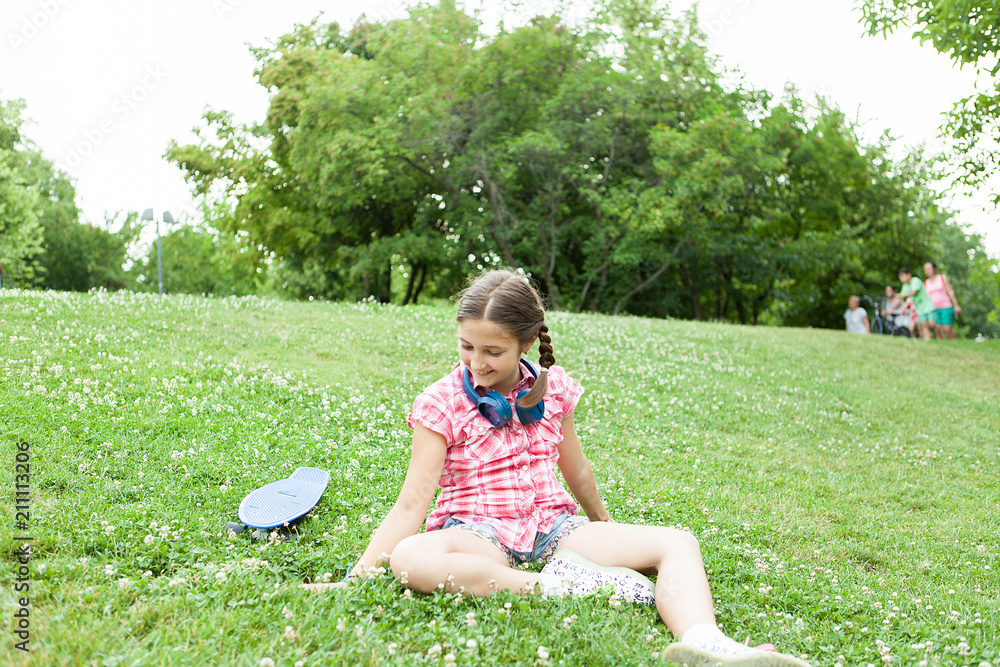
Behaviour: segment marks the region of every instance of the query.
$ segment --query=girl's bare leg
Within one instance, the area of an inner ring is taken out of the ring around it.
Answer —
[[[560,543],[560,547],[574,551],[600,565],[627,567],[643,573],[657,575],[655,595],[657,610],[666,627],[679,636],[695,625],[716,622],[712,598],[697,539],[688,532],[665,527],[632,525],[607,522],[594,522],[586,525],[573,532]]]
[[[534,591],[540,580],[538,574],[512,569],[502,551],[488,540],[465,530],[448,529],[422,533],[403,539],[392,553],[390,563],[393,573],[400,582],[414,590],[430,594],[443,584],[446,591],[457,592],[464,588],[465,593],[482,598],[503,589],[521,593]]]

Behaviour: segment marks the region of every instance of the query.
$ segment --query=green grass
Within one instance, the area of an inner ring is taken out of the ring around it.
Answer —
[[[414,664],[505,665],[648,665],[671,638],[651,608],[615,608],[608,600],[464,599],[452,595],[408,596],[388,577],[327,596],[301,593],[299,582],[341,577],[395,498],[408,458],[407,412],[416,393],[449,370],[458,357],[449,309],[97,293],[86,295],[0,291],[0,415],[4,499],[0,532],[4,654],[16,664],[154,665],[228,664]],[[575,420],[607,504],[617,520],[684,527],[700,537],[721,623],[728,633],[808,657],[815,665],[915,664],[1000,665],[1000,520],[1000,344],[850,337],[842,332],[762,328],[552,313],[555,356],[587,389]],[[246,492],[306,464],[330,470],[332,482],[296,543],[262,544],[221,535]],[[16,537],[33,537],[30,585],[30,658],[14,650]],[[30,445],[31,516],[26,531],[15,524],[15,456],[22,441]]]

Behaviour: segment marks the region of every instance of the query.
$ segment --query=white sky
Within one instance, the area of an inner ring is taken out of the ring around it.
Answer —
[[[171,211],[175,218],[198,216],[181,171],[161,158],[171,139],[188,144],[205,108],[232,111],[240,123],[263,119],[268,97],[252,76],[255,64],[246,44],[262,45],[325,11],[325,18],[348,26],[363,13],[376,20],[405,15],[403,0],[295,0],[285,3],[261,0],[5,0],[0,12],[0,99],[23,98],[27,104],[27,136],[76,181],[79,203],[88,221],[102,223],[106,212],[153,209]],[[942,112],[974,87],[971,72],[955,70],[947,59],[903,34],[886,39],[864,37],[854,0],[702,0],[700,14],[712,48],[730,68],[738,68],[752,84],[780,93],[787,81],[795,84],[803,94],[821,93],[862,124],[865,139],[874,139],[887,127],[907,145],[935,145]],[[983,212],[987,192],[971,198],[957,197],[949,202],[960,220],[986,236],[991,255],[1000,256],[1000,229],[992,212]],[[673,7],[688,7],[690,0],[678,0]]]

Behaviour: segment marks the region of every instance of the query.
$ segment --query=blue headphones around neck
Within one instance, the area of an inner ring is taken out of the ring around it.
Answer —
[[[487,419],[493,426],[499,428],[509,423],[513,416],[510,405],[507,399],[497,392],[491,391],[485,396],[478,395],[472,384],[471,374],[468,367],[464,367],[462,377],[465,394],[483,417]],[[523,408],[515,403],[518,417],[522,424],[531,424],[542,420],[544,416],[544,400],[530,408]],[[521,358],[520,361],[528,368],[534,378],[538,378],[538,372],[531,363]],[[527,394],[529,390],[525,389],[518,393],[518,400]]]

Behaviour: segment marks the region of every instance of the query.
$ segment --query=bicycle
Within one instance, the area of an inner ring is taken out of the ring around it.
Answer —
[[[865,295],[862,298],[862,302],[869,306],[873,314],[870,320],[870,332],[874,334],[891,335],[903,337],[911,337],[911,333],[908,327],[896,323],[895,316],[891,314],[887,317],[883,317],[881,313],[883,306],[884,298]]]

